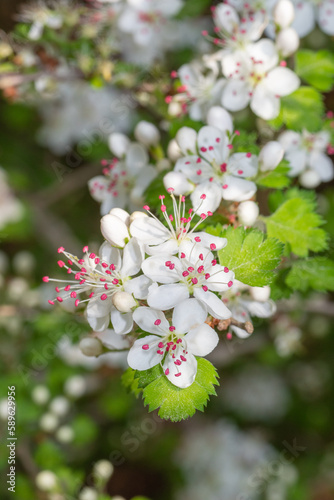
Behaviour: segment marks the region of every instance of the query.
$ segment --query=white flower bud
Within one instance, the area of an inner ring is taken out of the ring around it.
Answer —
[[[7,420],[8,416],[8,402],[6,398],[4,398],[0,400],[0,419],[3,420]]]
[[[99,339],[98,339],[94,337],[87,337],[80,340],[79,346],[82,353],[86,356],[94,356],[96,357],[102,354],[103,351],[103,347]]]
[[[244,201],[246,202],[241,202],[238,207],[238,214],[239,222],[244,225],[247,226],[252,226],[255,222],[259,214],[259,208],[257,204],[253,201]]]
[[[131,142],[127,136],[121,133],[114,133],[109,136],[108,141],[109,148],[112,153],[119,158],[123,157],[126,153]]]
[[[153,146],[158,144],[160,140],[160,133],[157,127],[151,123],[146,121],[140,121],[135,128],[134,133],[135,138],[141,143],[145,146],[150,147],[148,146]]]
[[[38,405],[42,405],[46,404],[50,397],[50,393],[49,389],[45,386],[41,385],[37,385],[32,391],[31,396],[33,401]]]
[[[118,217],[120,219],[128,226],[129,226],[130,220],[130,215],[124,210],[120,208],[116,207],[116,208],[111,209],[109,213],[110,215],[114,215]]]
[[[136,307],[137,304],[135,300],[132,295],[126,292],[120,291],[122,292],[116,292],[112,297],[112,302],[116,309],[121,312],[124,313],[130,312],[133,307]]]
[[[279,32],[276,38],[276,47],[283,57],[287,57],[296,52],[299,46],[299,41],[300,43],[299,37],[295,29],[291,28],[286,28]]]
[[[64,425],[59,428],[56,433],[56,437],[58,441],[65,444],[68,443],[72,442],[74,437],[74,432],[72,428],[70,426]]]
[[[230,113],[220,106],[212,106],[208,112],[207,117],[207,123],[209,126],[213,126],[223,131],[223,132],[228,131],[231,133],[233,132],[233,121]]]
[[[66,382],[64,388],[64,392],[69,396],[75,398],[81,397],[86,391],[87,386],[86,381],[84,377],[79,375],[77,375],[70,377]]]
[[[261,171],[265,171],[274,170],[278,165],[281,161],[284,155],[284,150],[282,146],[279,142],[275,141],[269,141],[262,149],[259,155],[259,163]]]
[[[111,462],[107,460],[100,460],[94,464],[94,468],[93,470],[95,475],[107,480],[112,476],[114,469],[114,468]]]
[[[304,187],[310,189],[312,189],[318,186],[321,182],[321,181],[320,177],[316,171],[312,170],[307,170],[300,175],[299,180],[300,184]]]
[[[142,217],[148,217],[148,215],[146,213],[138,211],[135,211],[131,214],[130,219],[130,226],[132,222],[136,219]]]
[[[98,498],[98,494],[96,490],[92,488],[88,487],[84,487],[80,493],[79,494],[79,500],[97,500]]]
[[[42,430],[46,432],[53,432],[58,427],[59,423],[58,417],[55,415],[51,413],[45,413],[40,419],[39,423]]]
[[[178,116],[182,114],[182,107],[180,103],[174,100],[172,100],[168,107],[168,114],[171,116]]]
[[[13,259],[13,265],[14,269],[17,274],[28,275],[33,271],[36,263],[34,256],[29,252],[27,251],[21,251],[16,254]]]
[[[57,479],[56,475],[52,472],[47,470],[43,470],[45,471],[42,471],[37,474],[35,479],[36,485],[41,491],[50,491],[56,487],[57,483]]]
[[[174,189],[173,193],[176,195],[185,195],[193,190],[193,185],[189,182],[184,174],[180,172],[172,171],[165,175],[163,182],[166,189],[172,188]]]
[[[196,154],[196,152],[197,132],[193,129],[189,127],[184,127],[180,128],[176,135],[176,140],[181,150],[184,154]]]
[[[167,154],[171,161],[175,162],[182,156],[182,152],[176,140],[177,139],[172,139],[169,143],[167,149]]]
[[[67,414],[70,408],[70,404],[68,399],[66,397],[62,396],[58,396],[51,401],[49,406],[49,410],[54,414],[60,417],[61,417]]]
[[[269,286],[266,286],[262,287],[250,287],[250,293],[252,297],[255,301],[264,302],[266,302],[270,297],[271,290]]]
[[[18,301],[22,299],[23,295],[28,291],[29,287],[29,286],[28,282],[24,279],[20,277],[17,277],[12,279],[7,286],[7,290],[9,298],[14,301]]]
[[[295,15],[294,7],[293,3],[289,0],[279,0],[275,6],[273,10],[273,15],[275,23],[281,27],[281,28],[285,28],[289,26],[293,22]]]

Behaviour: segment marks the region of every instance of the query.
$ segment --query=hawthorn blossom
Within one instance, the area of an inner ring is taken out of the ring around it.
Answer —
[[[149,288],[147,300],[148,305],[157,309],[167,310],[173,308],[181,301],[193,295],[197,300],[203,304],[209,314],[218,319],[226,319],[231,317],[231,313],[220,299],[214,292],[223,292],[227,290],[233,285],[234,273],[226,267],[219,265],[213,253],[203,248],[200,243],[188,243],[183,246],[179,258],[162,253],[148,258],[142,263],[142,269],[145,275],[155,283]],[[210,246],[213,251],[216,245],[212,243]],[[162,286],[156,284],[161,282]]]
[[[334,169],[332,161],[325,153],[327,147],[330,141],[330,133],[323,131],[316,133],[311,133],[304,129],[301,134],[295,131],[287,130],[278,137],[279,142],[285,151],[285,157],[290,163],[290,172],[287,174],[292,177],[299,176],[300,183],[305,187],[312,188],[316,187],[322,182],[328,182],[332,180],[334,176]]]
[[[269,299],[270,295],[270,287],[251,287],[236,280],[235,279],[233,288],[223,294],[221,298],[230,310],[234,319],[241,322],[251,321],[251,316],[262,318],[267,318],[273,315],[276,311],[276,306],[274,302]],[[229,328],[240,338],[247,338],[250,334],[243,329],[232,324]]]
[[[207,356],[218,344],[218,335],[210,326],[205,323],[207,316],[206,308],[195,299],[187,299],[176,305],[172,317],[171,324],[167,320],[163,312],[149,307],[138,307],[134,313],[134,320],[142,330],[151,334],[135,341],[128,354],[128,363],[131,368],[141,371],[150,369],[158,364],[162,366],[164,373],[171,383],[180,388],[187,388],[194,382],[197,371],[197,361],[195,356]]]
[[[54,29],[59,29],[63,26],[64,19],[62,11],[66,6],[66,2],[62,1],[58,2],[49,2],[49,6],[41,1],[37,1],[29,5],[24,5],[18,17],[19,20],[28,23],[32,23],[27,36],[32,40],[39,40],[43,34],[44,28],[47,27]]]
[[[230,154],[233,147],[227,134],[215,127],[209,126],[205,126],[200,129],[197,136],[197,144],[198,154],[188,155],[178,160],[175,166],[175,171],[183,174],[185,179],[188,180],[194,184],[194,189],[191,195],[191,200],[194,207],[197,206],[203,193],[206,195],[205,202],[200,210],[208,211],[206,210],[215,211],[219,206],[222,199],[237,201],[243,201],[252,197],[255,193],[257,189],[255,183],[247,179],[255,176],[257,172],[258,162],[257,157],[249,153],[238,153]]]
[[[109,162],[106,160],[101,160],[104,166],[103,170],[103,174],[92,178],[88,183],[91,196],[97,201],[101,203],[100,211],[101,215],[105,215],[112,209],[116,207],[124,208],[130,205],[131,210],[137,208],[143,204],[142,195],[151,182],[157,176],[157,171],[153,166],[149,164],[149,156],[147,151],[143,145],[130,141],[124,134],[113,134],[108,142],[112,145],[115,141],[119,142],[116,148],[121,159],[115,158]]]
[[[89,250],[87,246],[83,247],[84,256],[80,259],[67,251],[61,246],[57,253],[64,254],[67,263],[62,260],[58,260],[59,267],[66,269],[68,274],[73,275],[74,279],[70,280],[62,280],[52,279],[47,276],[43,277],[44,282],[54,281],[65,284],[60,289],[58,285],[55,289],[58,294],[55,299],[48,301],[51,305],[55,305],[55,300],[59,302],[69,299],[74,299],[76,308],[82,303],[87,303],[86,313],[88,322],[95,332],[105,331],[109,325],[110,319],[116,333],[121,334],[129,333],[133,329],[132,310],[138,305],[136,299],[146,299],[150,283],[149,279],[143,275],[133,278],[132,277],[139,273],[141,264],[144,258],[143,249],[137,239],[133,238],[125,245],[122,256],[120,251],[106,242],[100,247],[99,256]],[[80,297],[83,293],[89,296],[86,300]],[[120,306],[119,296],[123,301],[124,307]]]
[[[223,60],[223,72],[228,80],[224,88],[222,98],[222,105],[230,111],[238,111],[245,108],[249,104],[254,113],[265,120],[269,120],[278,116],[280,109],[280,97],[286,96],[297,90],[300,84],[300,80],[294,72],[286,67],[284,62],[278,67],[279,58],[277,50],[274,43],[271,40],[263,39],[253,44],[249,44],[244,50],[239,50],[225,56]]]
[[[225,84],[225,79],[218,77],[218,72],[215,67],[211,68],[208,72],[204,65],[196,61],[190,64],[186,64],[180,67],[177,74],[182,84],[177,89],[178,94],[172,97],[166,96],[166,102],[170,103],[169,110],[170,114],[175,115],[189,112],[189,117],[196,121],[204,120],[209,109],[214,105],[220,103],[223,88]]]
[[[174,215],[168,214],[166,205],[164,203],[165,195],[160,195],[161,205],[161,211],[165,220],[165,225],[152,213],[147,205],[143,207],[151,216],[137,217],[131,224],[129,228],[131,235],[135,237],[145,245],[145,252],[150,255],[165,253],[173,255],[183,250],[183,246],[189,241],[194,242],[201,242],[202,247],[209,248],[213,244],[218,251],[227,245],[227,239],[213,236],[203,231],[197,232],[196,229],[206,218],[212,215],[212,212],[201,212],[201,207],[204,202],[207,195],[203,194],[197,210],[189,209],[186,215],[185,196],[180,196],[178,203],[173,194],[173,189],[169,190],[173,205],[173,209]],[[197,212],[201,214],[198,222],[191,229],[191,224]]]
[[[295,17],[292,26],[301,38],[302,38],[312,32],[318,23],[320,29],[326,34],[332,36],[334,35],[334,0],[326,0],[322,1],[314,0],[293,0],[295,7]]]

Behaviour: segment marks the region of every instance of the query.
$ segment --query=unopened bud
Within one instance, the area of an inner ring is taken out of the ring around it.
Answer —
[[[299,37],[295,29],[291,28],[286,28],[279,32],[276,38],[276,46],[278,50],[283,57],[287,57],[294,53],[298,49],[299,45]]]
[[[146,121],[140,121],[135,128],[134,133],[135,137],[139,142],[148,147],[153,146],[158,144],[160,140],[160,133],[157,127],[151,123]]]
[[[44,491],[50,491],[54,489],[56,487],[57,483],[57,479],[56,475],[52,472],[47,470],[46,470],[39,472],[36,476],[35,481],[37,486],[39,490]]]
[[[284,150],[280,143],[276,141],[270,141],[263,147],[259,155],[259,162],[261,171],[265,171],[274,170],[278,165],[281,161],[284,155]]]
[[[113,154],[119,158],[123,157],[126,153],[130,144],[130,140],[129,139],[126,135],[119,133],[114,133],[109,136],[108,142],[110,150]]]
[[[193,129],[189,127],[183,127],[177,132],[176,136],[176,140],[181,150],[184,154],[190,154],[188,153],[196,154],[196,152],[197,132]]]
[[[116,309],[121,312],[124,313],[130,312],[132,308],[136,306],[137,304],[135,300],[132,295],[126,292],[116,292],[112,297],[112,302]]]
[[[169,142],[167,150],[167,154],[171,161],[175,162],[182,156],[182,152],[176,140],[177,139],[173,139]]]
[[[283,28],[290,26],[294,19],[295,14],[294,9],[293,3],[289,0],[279,0],[275,6],[273,12],[274,20],[276,24]]]
[[[131,214],[130,219],[130,226],[132,222],[136,219],[144,217],[148,217],[148,215],[146,213],[138,211],[135,211]]]
[[[81,351],[84,355],[92,357],[93,356],[97,357],[97,356],[101,355],[103,351],[103,347],[101,341],[98,339],[94,337],[87,337],[82,339],[81,340],[79,346]]]
[[[114,469],[114,468],[111,462],[107,460],[100,460],[94,464],[94,466],[93,471],[95,475],[107,480],[112,476]]]
[[[312,189],[318,186],[321,182],[320,176],[319,175],[316,171],[312,170],[307,170],[300,175],[299,180],[301,185],[306,188],[311,189]]]
[[[246,226],[252,226],[255,222],[259,214],[259,208],[257,204],[253,201],[247,201],[240,203],[238,207],[238,218],[240,223]]]

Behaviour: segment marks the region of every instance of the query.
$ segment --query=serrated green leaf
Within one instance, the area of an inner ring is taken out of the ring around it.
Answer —
[[[306,260],[301,260],[294,263],[286,278],[286,282],[289,287],[293,289],[305,292],[309,289],[313,289],[319,291],[325,291],[327,290],[334,291],[334,262],[326,257],[317,257]]]
[[[281,189],[287,187],[291,182],[291,178],[288,177],[288,173],[290,169],[289,164],[285,159],[274,170],[262,173],[260,175],[256,180],[256,183],[260,186],[268,188],[272,188]]]
[[[121,378],[123,385],[131,392],[132,392],[137,398],[141,391],[141,388],[138,387],[138,379],[135,378],[136,371],[131,368],[128,368],[124,373]]]
[[[279,239],[282,242],[291,246],[291,250],[298,256],[307,257],[310,251],[318,252],[324,250],[327,246],[327,235],[325,231],[319,228],[323,223],[322,218],[315,211],[315,204],[313,200],[301,194],[300,196],[286,200],[270,217],[264,218],[267,226],[268,236]]]
[[[265,239],[265,235],[261,231],[254,229],[234,228],[230,226],[222,235],[227,238],[228,242],[227,246],[218,252],[219,260],[222,265],[227,266],[230,270],[234,271],[236,279],[251,286],[258,286],[262,287],[271,283],[274,277],[274,269],[279,265],[284,246],[274,238],[269,238]]]
[[[260,148],[256,143],[259,135],[255,132],[248,132],[243,130],[239,130],[239,135],[236,135],[233,140],[233,153],[240,152],[249,152],[253,154],[259,154]]]
[[[296,54],[296,66],[295,71],[303,80],[322,92],[326,92],[330,91],[334,83],[334,54],[327,50],[314,51],[308,50],[299,50]]]
[[[273,282],[271,283],[270,287],[271,291],[270,296],[273,301],[289,298],[294,291],[286,284],[286,277],[290,269],[284,269],[279,271],[278,271]]]
[[[159,408],[158,414],[161,418],[175,422],[183,420],[193,416],[196,410],[203,411],[208,401],[210,395],[216,395],[214,385],[218,385],[218,375],[214,366],[208,360],[201,358],[197,358],[197,372],[195,380],[191,386],[185,389],[181,389],[173,385],[164,374],[160,364],[148,371],[137,372],[139,387],[144,387],[143,394],[144,402],[145,406],[149,406],[149,412]]]

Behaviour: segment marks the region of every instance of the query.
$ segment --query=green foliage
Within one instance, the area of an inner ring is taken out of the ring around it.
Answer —
[[[209,0],[190,0],[192,1],[185,2],[184,6],[178,15],[177,18],[193,17],[199,16],[211,5],[211,1]]]
[[[140,393],[142,389],[138,387],[138,385],[139,379],[135,378],[135,375],[136,371],[131,368],[128,368],[124,373],[121,378],[122,382],[126,389],[133,393],[137,398]]]
[[[291,183],[291,179],[287,175],[290,169],[288,161],[284,160],[273,170],[266,172],[260,173],[259,177],[256,180],[257,185],[261,187],[270,188],[281,189],[287,187]]]
[[[318,131],[322,126],[322,119],[324,112],[324,107],[322,95],[315,89],[310,87],[302,86],[292,94],[281,99],[281,108],[279,116],[269,122],[273,128],[280,129],[284,123],[289,129],[300,130],[304,128],[310,131]]]
[[[325,231],[319,227],[324,223],[321,216],[315,212],[316,204],[314,200],[314,196],[310,193],[311,196],[305,195],[303,191],[299,192],[295,190],[289,194],[296,193],[294,197],[288,199],[269,217],[264,218],[267,226],[268,236],[276,238],[282,242],[289,245],[289,249],[298,256],[307,257],[310,251],[318,252],[324,250],[327,246],[327,235]]]
[[[235,136],[233,140],[233,152],[249,152],[253,154],[259,154],[260,149],[258,145],[256,144],[258,136],[257,132],[247,132],[243,130],[239,130],[240,134]]]
[[[73,421],[72,425],[75,437],[74,438],[74,442],[78,444],[83,445],[87,444],[91,442],[95,439],[98,432],[98,429],[93,420],[88,416],[83,414],[77,416]]]
[[[319,291],[325,291],[327,290],[334,291],[334,262],[326,257],[317,257],[306,260],[300,260],[294,263],[290,271],[287,276],[286,281],[287,285],[293,289],[294,289],[304,292],[309,289],[313,289]]]
[[[296,53],[296,73],[306,82],[313,86],[320,91],[327,92],[332,89],[334,82],[334,54],[327,50],[314,51],[308,50],[301,50]]]
[[[197,372],[195,380],[190,387],[183,389],[178,388],[171,383],[164,374],[160,364],[147,371],[137,371],[135,376],[138,378],[138,387],[143,388],[143,392],[144,404],[149,406],[150,412],[159,408],[158,414],[160,418],[177,422],[193,416],[196,410],[203,411],[208,401],[210,395],[216,395],[214,385],[218,385],[218,375],[214,366],[208,360],[201,358],[197,358]]]
[[[254,229],[234,228],[230,226],[226,231],[220,235],[227,238],[228,242],[227,246],[218,252],[219,260],[221,264],[234,271],[236,279],[251,286],[264,286],[270,284],[274,277],[274,269],[279,265],[284,246],[274,238],[265,238],[264,232]]]

